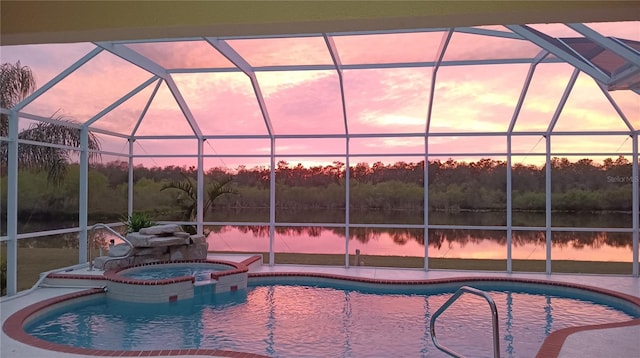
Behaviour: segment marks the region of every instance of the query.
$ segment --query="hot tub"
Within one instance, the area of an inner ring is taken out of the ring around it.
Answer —
[[[160,262],[134,266],[108,271],[104,275],[107,280],[107,293],[110,298],[123,301],[147,303],[164,302],[171,302],[191,298],[196,294],[201,294],[205,295],[246,289],[248,268],[245,264],[222,261],[206,260],[194,260],[190,261],[182,261]]]

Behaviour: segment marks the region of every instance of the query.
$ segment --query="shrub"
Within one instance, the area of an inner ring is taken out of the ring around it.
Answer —
[[[126,233],[137,232],[143,228],[154,226],[155,224],[148,216],[146,213],[139,212],[135,212],[130,216],[122,219],[122,223],[126,226]]]

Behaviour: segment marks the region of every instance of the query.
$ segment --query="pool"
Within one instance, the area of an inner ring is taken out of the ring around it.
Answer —
[[[275,357],[349,357],[392,356],[396,357],[445,356],[434,347],[429,334],[429,318],[459,286],[468,285],[489,291],[499,309],[502,357],[534,356],[547,336],[552,332],[566,327],[626,321],[640,317],[640,307],[621,299],[578,289],[529,283],[497,281],[450,282],[439,284],[410,285],[394,284],[380,285],[331,279],[286,276],[252,278],[248,290],[203,296],[171,303],[143,304],[113,300],[102,294],[85,296],[81,301],[69,301],[25,321],[24,330],[32,336],[61,345],[90,349],[136,351],[163,348],[188,349],[214,349],[250,352]],[[491,327],[488,305],[480,298],[465,295],[438,319],[437,331],[440,342],[469,357],[491,356]]]

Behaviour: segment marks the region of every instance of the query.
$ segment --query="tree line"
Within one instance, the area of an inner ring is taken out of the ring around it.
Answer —
[[[631,163],[622,156],[615,159],[608,158],[599,164],[588,158],[573,162],[565,158],[551,159],[552,209],[559,211],[631,211],[631,187],[636,181],[631,178]],[[454,212],[461,211],[504,211],[506,207],[506,162],[485,158],[474,162],[457,161],[450,159],[446,161],[429,161],[429,210]],[[424,209],[424,161],[419,162],[373,163],[359,163],[350,168],[350,209],[357,211],[419,211]],[[276,205],[278,210],[328,210],[345,208],[345,164],[338,161],[325,166],[304,167],[300,164],[294,165],[281,161],[276,167]],[[68,164],[67,174],[60,185],[49,183],[46,170],[22,170],[19,174],[19,208],[21,220],[25,217],[37,218],[65,217],[74,218],[78,210],[79,169],[77,164]],[[134,171],[134,207],[136,211],[156,213],[159,219],[183,219],[172,214],[179,209],[176,204],[186,199],[180,190],[163,190],[167,185],[196,177],[197,168],[181,166],[151,167],[135,166]],[[237,210],[269,208],[270,170],[265,167],[246,168],[242,166],[231,172],[222,168],[211,168],[205,172],[205,185],[226,182],[232,194],[218,198],[211,206],[211,211]],[[120,161],[92,163],[89,172],[89,207],[92,218],[115,218],[127,212],[128,175],[128,163]],[[514,164],[512,168],[512,208],[517,211],[545,211],[545,166]],[[6,175],[0,183],[6,193]],[[2,195],[3,205],[6,205],[6,195]]]

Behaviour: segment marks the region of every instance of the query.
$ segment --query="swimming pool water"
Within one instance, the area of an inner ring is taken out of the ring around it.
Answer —
[[[165,304],[138,304],[113,300],[103,296],[57,309],[33,321],[25,328],[28,333],[46,340],[79,347],[110,350],[137,350],[199,348],[234,350],[280,357],[435,357],[446,356],[434,347],[429,334],[429,317],[450,297],[452,293],[430,294],[384,294],[367,291],[295,285],[252,286],[246,291],[202,297]],[[636,312],[628,312],[588,301],[523,291],[490,291],[499,310],[502,357],[530,357],[535,355],[545,337],[553,331],[564,327],[622,321],[638,317]],[[491,322],[488,304],[480,297],[465,295],[439,318],[436,330],[440,342],[469,357],[492,356]]]
[[[119,275],[135,279],[146,280],[159,280],[187,276],[191,276],[195,277],[197,281],[207,280],[211,278],[211,273],[223,271],[232,269],[232,267],[223,265],[205,264],[183,265],[173,264],[171,265],[158,265],[148,266],[124,270]]]

